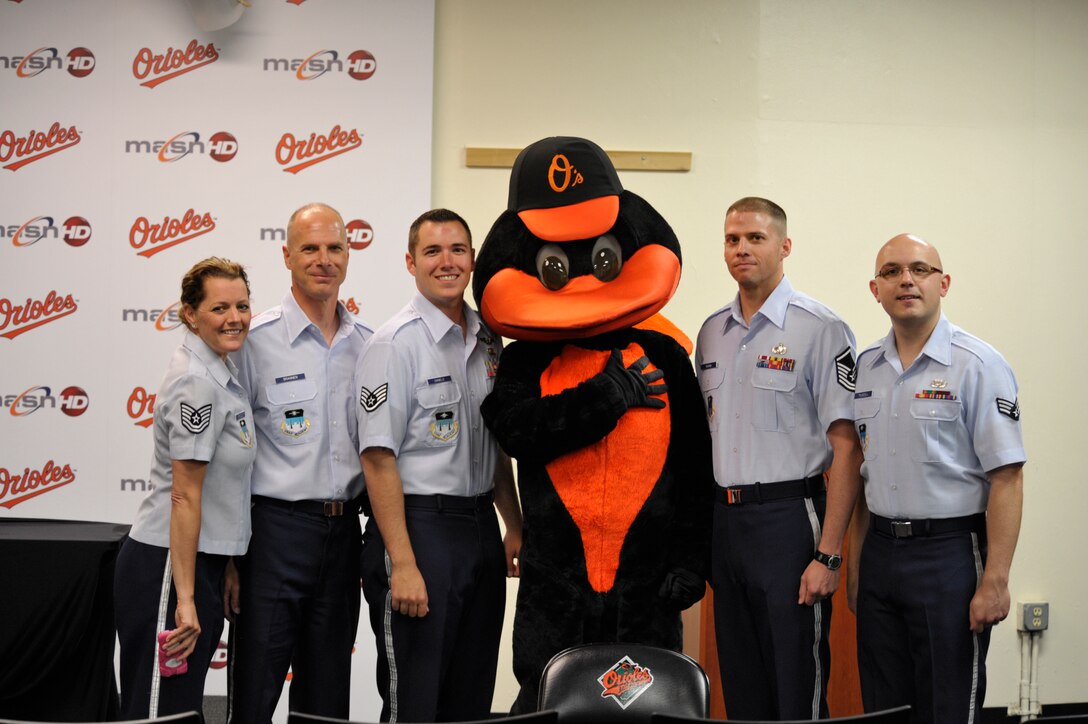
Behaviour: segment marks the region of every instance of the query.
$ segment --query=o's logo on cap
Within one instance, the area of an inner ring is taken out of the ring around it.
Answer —
[[[584,181],[583,177],[572,165],[567,157],[563,154],[556,154],[553,158],[548,170],[548,181],[551,188],[557,193],[561,193],[567,190],[567,188],[575,186]],[[558,178],[562,178],[561,182],[556,183]]]

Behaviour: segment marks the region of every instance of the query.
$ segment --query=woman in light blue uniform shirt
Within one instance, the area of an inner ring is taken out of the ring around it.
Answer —
[[[251,319],[248,278],[240,265],[214,256],[197,263],[184,276],[181,286],[181,317],[187,327],[184,340],[171,359],[155,400],[154,447],[151,475],[153,488],[142,502],[129,536],[118,556],[115,578],[115,607],[119,638],[122,719],[135,719],[201,709],[205,677],[223,630],[223,574],[228,557],[245,553],[249,538],[250,479],[255,451],[254,423],[248,397],[237,382],[237,372],[227,355],[242,348]],[[168,676],[160,671],[157,634],[171,630],[164,646],[169,659],[185,660],[187,672]]]

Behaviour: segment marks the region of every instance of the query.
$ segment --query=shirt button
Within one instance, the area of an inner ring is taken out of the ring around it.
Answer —
[[[898,417],[898,413],[893,413],[893,418],[897,418]]]
[[[737,453],[738,451],[738,449],[736,448],[734,448],[732,449],[733,453]]]
[[[740,415],[739,412],[734,414],[736,419],[740,419]]]
[[[333,420],[331,424],[335,427],[339,423],[335,420]]]
[[[334,455],[333,458],[335,462],[340,462],[340,456],[338,455]]]
[[[741,351],[746,351],[747,347],[746,343],[745,345],[740,346]]]
[[[892,491],[893,490],[897,490],[897,485],[893,484],[891,486]]]
[[[743,382],[742,378],[737,378],[737,380],[738,384],[742,384]]]
[[[934,416],[935,416],[936,412],[935,410],[930,410],[930,413],[929,413],[931,417]]]

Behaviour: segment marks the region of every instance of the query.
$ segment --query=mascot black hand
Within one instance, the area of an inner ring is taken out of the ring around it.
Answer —
[[[677,610],[684,610],[703,598],[706,589],[704,576],[682,568],[677,568],[667,573],[658,594],[661,598],[669,602]]]
[[[650,361],[644,355],[627,367],[623,367],[622,356],[619,350],[613,349],[602,373],[616,385],[622,398],[629,407],[644,407],[663,409],[666,405],[665,401],[650,396],[664,394],[669,389],[665,383],[651,384],[663,378],[664,374],[660,369],[647,373],[642,372]]]

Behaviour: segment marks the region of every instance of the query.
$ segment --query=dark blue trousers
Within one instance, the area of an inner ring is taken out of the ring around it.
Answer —
[[[493,698],[500,638],[505,608],[506,575],[505,554],[493,505],[478,510],[418,509],[406,504],[406,522],[416,560],[427,587],[429,613],[414,619],[390,610],[389,561],[377,524],[371,518],[364,533],[363,584],[377,646],[377,683],[383,702],[381,721],[401,722],[467,721],[489,718]]]
[[[157,635],[159,631],[175,628],[176,593],[171,580],[167,582],[167,603],[163,617],[159,616],[164,587],[168,549],[126,539],[118,555],[114,583],[114,601],[120,651],[121,718],[126,720],[191,711],[202,711],[205,678],[223,630],[223,574],[228,558],[224,556],[198,553],[195,572],[195,599],[201,630],[195,650],[188,658],[188,672],[166,678],[158,675]],[[157,700],[157,713],[151,713],[152,700]],[[61,655],[78,655],[78,652],[67,652]]]
[[[712,579],[717,649],[726,709],[730,719],[753,720],[828,718],[826,693],[830,662],[829,633],[832,601],[825,599],[812,606],[797,605],[801,575],[813,559],[823,520],[826,496],[821,494],[810,499],[800,498],[734,506],[715,502],[712,544]]]
[[[980,722],[986,684],[985,661],[991,629],[977,635],[969,629],[969,606],[981,576],[986,555],[985,532],[968,532],[929,537],[895,538],[871,529],[866,536],[860,563],[857,620],[858,658],[864,709],[868,712],[910,704],[913,722],[948,724]]]
[[[247,554],[240,562],[241,610],[231,628],[229,685],[231,723],[270,723],[290,666],[292,673],[289,697],[291,711],[347,719],[350,706],[350,670],[360,605],[360,582],[359,569],[361,538],[359,515],[350,512],[334,517],[276,507],[255,499],[251,512],[253,533]]]

